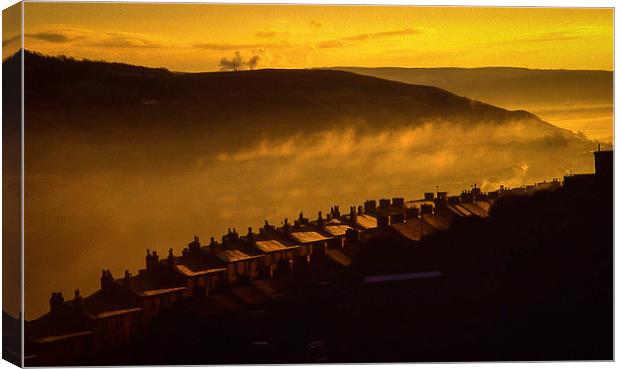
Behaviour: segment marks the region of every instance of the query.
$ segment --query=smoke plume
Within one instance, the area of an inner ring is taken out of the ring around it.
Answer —
[[[240,51],[236,51],[232,58],[223,57],[219,62],[220,70],[227,71],[254,70],[258,66],[261,59],[261,56],[255,53],[252,56],[248,57],[243,56]]]

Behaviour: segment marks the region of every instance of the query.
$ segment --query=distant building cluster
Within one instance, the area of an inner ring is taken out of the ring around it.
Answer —
[[[492,205],[498,198],[510,194],[526,195],[541,190],[553,190],[562,186],[562,181],[556,180],[513,189],[502,187],[496,191],[485,193],[475,186],[457,196],[448,196],[447,192],[428,192],[421,200],[407,201],[403,198],[372,200],[341,213],[339,206],[334,206],[326,213],[319,212],[313,221],[301,214],[291,223],[287,218],[277,227],[266,221],[256,232],[250,227],[244,235],[231,228],[218,241],[213,237],[204,245],[197,236],[177,255],[172,248],[163,257],[154,250],[146,250],[145,267],[135,275],[126,270],[122,276],[115,278],[109,270],[102,270],[100,289],[91,295],[83,297],[77,289],[72,299],[67,301],[60,292],[53,292],[50,299],[50,311],[41,317],[25,323],[26,349],[26,365],[45,365],[66,363],[77,354],[106,348],[126,341],[167,307],[182,299],[211,295],[218,291],[230,289],[242,285],[265,286],[260,282],[285,278],[299,268],[311,268],[328,262],[343,269],[351,265],[356,244],[370,237],[388,233],[416,241],[439,231],[447,230],[454,219],[460,217],[487,218]]]

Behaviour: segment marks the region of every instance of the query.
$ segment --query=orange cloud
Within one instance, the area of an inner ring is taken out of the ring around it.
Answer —
[[[360,34],[329,40],[319,42],[315,45],[319,48],[334,48],[350,46],[362,42],[393,37],[412,35],[420,34],[425,32],[425,30],[420,28],[413,29],[408,27],[407,29],[387,31]]]

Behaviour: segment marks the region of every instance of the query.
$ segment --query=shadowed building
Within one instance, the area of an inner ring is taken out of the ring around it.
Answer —
[[[213,238],[209,247],[214,252],[217,257],[227,265],[227,282],[233,284],[239,282],[250,282],[259,276],[260,270],[264,265],[263,258],[265,257],[263,253],[241,240],[237,232],[234,228],[228,230],[228,233],[222,237],[222,243],[218,244]]]
[[[448,192],[437,192],[437,197],[432,193],[426,193],[423,200],[409,202],[406,211],[406,218],[405,222],[390,223],[390,227],[406,238],[415,241],[419,241],[423,238],[438,231],[444,231],[449,229],[450,225],[455,218],[466,217],[486,218],[490,215],[488,213],[492,205],[492,200],[488,200],[486,194],[483,194],[479,189],[474,187],[473,191],[465,191],[459,196],[448,196]]]
[[[327,255],[330,260],[338,266],[347,267],[352,264],[352,258],[347,251],[351,249],[351,242],[346,241],[352,239],[359,240],[359,236],[353,227],[353,223],[349,224],[345,224],[336,217],[335,218],[332,210],[325,219],[320,211],[318,217],[316,221],[311,222],[312,225],[333,238],[333,241],[328,244]],[[362,215],[363,211],[361,205],[357,210],[354,206],[350,207],[349,218],[356,223],[358,215]]]
[[[50,311],[37,319],[26,322],[25,350],[26,366],[37,365],[61,365],[67,363],[78,353],[82,353],[93,349],[93,326],[91,321],[84,315],[78,291],[76,291],[76,298],[71,302],[65,302],[62,293],[52,293],[50,300]]]
[[[573,174],[564,176],[564,186],[570,189],[580,190],[584,190],[589,187],[595,186],[599,183],[604,184],[609,184],[613,183],[613,150],[600,151],[600,144],[599,146],[599,150],[594,153],[594,160],[595,174]]]
[[[306,263],[309,259],[309,254],[303,251],[298,244],[284,237],[276,231],[275,226],[270,225],[266,220],[264,226],[260,229],[258,234],[252,232],[252,228],[248,228],[248,234],[242,238],[247,244],[256,249],[264,255],[263,261],[264,263],[263,273],[268,278],[272,278],[289,273],[296,263]]]
[[[209,292],[226,283],[227,273],[226,263],[217,257],[215,249],[208,246],[201,246],[198,236],[194,236],[194,238],[182,252],[182,256],[175,257],[171,248],[166,261],[167,266],[181,275],[185,282],[187,289],[187,295],[196,296],[204,296],[209,294]]]
[[[310,255],[310,259],[311,263],[323,261],[326,255],[327,248],[331,245],[340,245],[342,241],[333,237],[328,233],[314,226],[310,223],[309,219],[304,217],[302,212],[292,226],[286,218],[283,225],[278,231],[286,238],[299,245],[301,254]]]
[[[125,284],[115,281],[110,271],[102,271],[101,284],[101,289],[89,296],[82,299],[78,297],[78,301],[82,300],[83,309],[86,316],[92,319],[94,331],[93,341],[95,349],[113,345],[125,341],[132,335],[140,329],[142,313],[141,303],[132,290]]]
[[[317,220],[310,222],[310,225],[318,229],[322,233],[334,239],[328,244],[332,248],[342,248],[344,245],[344,240],[348,231],[353,228],[349,225],[345,224],[335,217],[334,218],[330,212],[325,219],[319,210]],[[350,214],[356,214],[355,207],[350,207]]]
[[[138,276],[132,276],[129,271],[125,271],[125,277],[119,281],[130,288],[139,299],[141,307],[143,308],[143,322],[145,323],[158,314],[165,308],[184,297],[187,289],[183,280],[160,260],[156,251],[151,252],[147,249],[146,262],[146,268],[139,270]]]
[[[613,177],[613,150],[601,151],[599,146],[599,151],[594,152],[595,164],[595,173],[598,177],[611,180]]]
[[[115,281],[109,270],[102,270],[100,289],[88,297],[82,297],[77,289],[73,300],[65,301],[61,293],[53,293],[50,299],[50,312],[35,320],[27,322],[26,339],[28,355],[28,359],[31,365],[65,364],[93,350],[98,350],[125,342],[140,329],[142,310],[138,299],[130,289],[124,285]]]
[[[363,235],[367,235],[378,228],[376,201],[374,200],[367,200],[364,205],[363,210],[359,206],[357,212],[350,211],[349,214],[338,215],[338,218],[345,224],[358,231]]]

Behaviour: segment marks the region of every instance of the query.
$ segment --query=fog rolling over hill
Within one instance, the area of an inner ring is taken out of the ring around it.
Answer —
[[[544,70],[496,67],[488,68],[378,68],[336,67],[332,68],[406,83],[436,86],[460,95],[510,109],[523,109],[536,114],[545,120],[555,125],[578,132],[584,132],[587,137],[609,143],[613,141],[613,72],[596,70]]]
[[[248,226],[258,227],[266,218],[275,225],[302,212],[310,218],[333,205],[350,206],[371,199],[398,196],[418,199],[423,191],[442,190],[456,192],[476,184],[486,190],[502,185],[515,186],[562,176],[566,171],[591,172],[594,142],[549,124],[524,111],[513,112],[461,97],[434,87],[411,85],[339,71],[311,70],[268,70],[191,74],[113,64],[57,59],[26,53],[26,77],[26,293],[27,319],[32,319],[47,310],[50,291],[62,291],[69,296],[78,286],[85,295],[97,289],[101,268],[110,269],[117,277],[127,268],[134,272],[143,266],[142,256],[147,248],[163,254],[171,246],[177,252],[195,235],[218,238],[231,226],[243,234]],[[9,59],[4,66],[10,69],[17,60]]]

